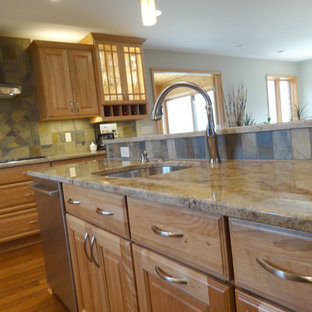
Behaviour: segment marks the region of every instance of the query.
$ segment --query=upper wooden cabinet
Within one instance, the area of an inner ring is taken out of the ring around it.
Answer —
[[[93,55],[93,47],[89,45],[61,43],[40,41],[33,41],[30,47],[30,51],[33,59],[33,64],[37,82],[37,91],[39,110],[41,120],[49,120],[79,118],[85,118],[95,116],[99,114],[98,99],[97,94]]]
[[[101,104],[101,108],[100,113],[103,121],[110,121],[138,119],[146,118],[148,113],[147,104],[147,99],[144,74],[144,68],[142,44],[146,40],[139,38],[91,33],[80,42],[84,43],[93,44],[94,46],[99,79],[99,85]]]

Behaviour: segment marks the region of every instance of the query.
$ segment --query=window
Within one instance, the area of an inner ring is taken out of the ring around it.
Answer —
[[[197,131],[202,131],[206,129],[207,123],[207,115],[205,107],[206,105],[205,99],[203,98],[201,94],[196,93],[191,95],[183,96],[172,99],[166,100],[164,103],[164,126],[166,129],[166,133],[172,134],[175,133],[181,133]],[[207,92],[211,99],[213,106],[213,110],[215,111],[214,91],[209,91]],[[214,114],[215,123],[216,125],[216,118]]]
[[[275,76],[267,75],[267,88],[268,96],[269,116],[271,119],[270,123],[283,122],[288,122],[293,120],[294,113],[298,105],[297,84],[297,78],[294,76]]]
[[[187,87],[185,88],[177,88],[173,90],[166,96],[163,107],[163,119],[157,122],[157,133],[162,134],[181,133],[186,132],[201,131],[206,129],[207,119],[207,114],[205,108],[206,103],[202,95],[192,88]],[[221,72],[217,71],[208,71],[176,69],[173,72],[171,69],[151,68],[152,84],[153,88],[154,102],[165,88],[174,83],[181,81],[192,82],[198,85],[207,92],[211,99],[213,104],[213,113],[216,128],[224,126],[225,122],[224,97],[223,98]]]

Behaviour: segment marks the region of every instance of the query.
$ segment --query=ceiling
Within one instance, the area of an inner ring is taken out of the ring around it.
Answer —
[[[140,0],[7,0],[3,1],[0,12],[0,35],[36,39],[73,42],[77,42],[90,31],[105,33],[136,36],[146,38],[145,48],[152,49],[183,51],[278,60],[297,61],[312,59],[312,0],[201,0],[156,0],[156,7],[162,11],[162,15],[158,17],[158,22],[155,26],[147,27],[142,26],[140,12]]]

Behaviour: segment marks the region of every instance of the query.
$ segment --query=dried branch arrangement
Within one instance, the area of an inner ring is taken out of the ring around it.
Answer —
[[[243,126],[244,122],[244,118],[246,105],[247,101],[247,91],[243,84],[240,84],[236,89],[232,87],[228,90],[227,97],[227,102],[225,99],[225,108],[226,112],[227,126],[230,127]]]

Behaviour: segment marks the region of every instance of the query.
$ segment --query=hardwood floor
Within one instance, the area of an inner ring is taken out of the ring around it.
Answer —
[[[41,244],[36,244],[20,249],[0,254],[0,311],[11,312],[66,312],[68,311],[56,297],[49,294],[48,290],[49,286],[46,280],[44,263]]]

